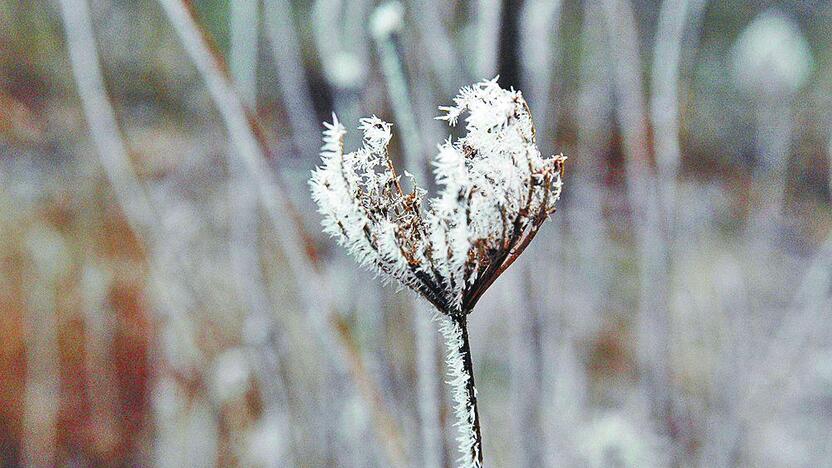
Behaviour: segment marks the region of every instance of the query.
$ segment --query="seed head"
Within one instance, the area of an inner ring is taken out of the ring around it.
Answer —
[[[313,197],[323,217],[324,231],[336,238],[360,263],[422,295],[444,314],[468,314],[484,292],[527,246],[549,214],[553,213],[561,191],[564,156],[542,157],[535,143],[535,132],[529,109],[520,91],[500,89],[495,78],[461,89],[452,106],[439,108],[446,114],[437,118],[454,126],[464,113],[466,135],[454,141],[450,138],[439,146],[433,164],[439,192],[423,210],[422,203],[426,191],[414,184],[414,190],[405,194],[387,149],[391,136],[391,125],[375,117],[361,119],[359,128],[364,132],[363,148],[344,155],[343,140],[346,131],[333,113],[333,122],[324,124],[322,165],[314,170],[310,182]]]

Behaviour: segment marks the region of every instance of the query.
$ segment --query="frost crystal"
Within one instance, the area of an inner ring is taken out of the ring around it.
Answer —
[[[363,265],[414,290],[447,315],[467,314],[487,288],[522,252],[554,209],[562,187],[563,155],[543,158],[535,143],[535,131],[528,106],[519,91],[501,89],[494,78],[461,89],[452,106],[439,108],[446,114],[438,118],[455,126],[464,113],[466,135],[455,141],[449,139],[439,146],[433,164],[439,192],[423,211],[422,201],[426,192],[417,186],[411,193],[404,193],[387,149],[391,136],[391,125],[374,116],[360,121],[364,145],[359,150],[344,155],[343,140],[346,130],[333,114],[333,123],[325,123],[321,166],[314,171],[310,183],[313,197],[323,217],[324,230],[335,238]]]

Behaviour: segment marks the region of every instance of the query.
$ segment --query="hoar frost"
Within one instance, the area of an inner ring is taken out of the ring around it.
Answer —
[[[560,155],[543,158],[535,143],[535,131],[528,106],[519,91],[501,89],[494,78],[461,89],[452,106],[439,108],[446,114],[438,118],[454,126],[464,114],[466,134],[455,141],[450,138],[439,146],[433,164],[439,194],[422,206],[426,192],[413,181],[414,189],[406,194],[388,152],[388,146],[392,136],[391,125],[374,116],[361,119],[359,128],[363,131],[363,148],[344,154],[343,140],[346,131],[335,115],[324,131],[321,166],[314,171],[310,183],[313,197],[323,217],[324,231],[338,239],[359,262],[384,276],[412,289],[432,303],[443,315],[456,316],[469,313],[482,294],[525,248],[554,209],[561,192],[564,156]]]

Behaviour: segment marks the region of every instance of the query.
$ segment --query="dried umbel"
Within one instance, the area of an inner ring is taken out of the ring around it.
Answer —
[[[484,292],[520,255],[555,208],[562,186],[564,156],[542,157],[535,143],[535,132],[529,109],[520,91],[501,89],[495,79],[461,89],[452,106],[439,108],[446,114],[439,118],[454,126],[464,113],[466,136],[442,143],[433,163],[439,194],[422,207],[426,192],[411,179],[413,190],[406,193],[388,152],[392,126],[376,117],[361,119],[364,147],[344,155],[343,140],[346,131],[334,115],[323,134],[322,166],[314,171],[310,183],[313,196],[323,216],[324,231],[336,238],[362,264],[418,293],[430,302],[447,319],[442,328],[450,348],[448,361],[455,391],[456,412],[460,422],[460,442],[464,465],[475,466],[481,464],[478,422],[465,319]]]
[[[564,157],[542,158],[536,145],[533,125],[528,107],[520,92],[501,89],[493,80],[462,89],[453,106],[439,108],[447,113],[441,118],[454,126],[465,111],[466,136],[440,145],[434,161],[436,179],[441,188],[437,197],[429,200],[427,210],[421,209],[425,191],[417,186],[409,194],[403,191],[387,149],[391,136],[391,125],[375,117],[362,119],[360,127],[364,133],[364,148],[344,155],[343,140],[346,130],[335,117],[324,133],[323,165],[314,171],[311,183],[313,196],[324,218],[324,230],[339,240],[359,262],[421,294],[441,312],[449,315],[469,313],[487,287],[516,259],[552,212],[560,194]]]

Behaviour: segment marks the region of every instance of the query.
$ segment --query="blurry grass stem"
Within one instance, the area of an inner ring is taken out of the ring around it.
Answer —
[[[408,3],[410,14],[419,33],[420,48],[426,58],[430,63],[434,79],[440,83],[442,92],[451,95],[455,92],[457,87],[460,82],[468,81],[452,39],[443,24],[444,19],[441,15],[441,6],[430,0],[414,0]]]
[[[424,150],[416,121],[407,79],[402,61],[397,48],[398,37],[404,24],[404,9],[400,2],[393,0],[382,4],[372,13],[370,29],[380,58],[382,70],[395,117],[401,129],[404,166],[407,171],[413,174],[414,179],[423,183],[428,180],[426,168],[428,159]],[[437,357],[436,337],[429,320],[432,313],[428,305],[414,298],[410,301],[413,307],[417,350],[418,404],[422,435],[422,451],[424,458],[421,462],[427,468],[440,467],[442,463],[443,446],[441,437],[442,433],[439,411]]]
[[[549,151],[556,135],[558,104],[558,96],[552,96],[552,89],[559,90],[558,76],[560,72],[561,44],[559,35],[562,4],[562,0],[526,0],[522,8],[520,22],[520,64],[523,80],[523,88],[528,100],[537,104],[535,119],[540,135],[545,136],[542,140],[543,151]]]
[[[580,87],[577,104],[577,156],[573,164],[573,172],[578,181],[570,187],[575,206],[567,208],[575,234],[583,233],[582,242],[577,246],[581,258],[580,267],[595,292],[591,298],[593,310],[600,311],[610,286],[609,261],[609,233],[603,215],[605,186],[604,179],[606,171],[605,150],[611,137],[612,97],[611,68],[606,57],[609,42],[605,30],[604,18],[602,12],[603,5],[599,2],[588,2],[584,7],[583,21],[581,34],[582,60],[580,67]]]
[[[114,361],[110,359],[109,352],[114,346],[116,322],[108,303],[108,294],[112,285],[112,278],[110,274],[92,262],[83,267],[81,274],[81,288],[83,299],[85,337],[84,348],[86,371],[86,386],[90,401],[90,418],[95,426],[113,430],[119,419],[118,376]]]
[[[259,5],[259,0],[231,0],[229,4],[230,14],[229,22],[230,36],[229,67],[230,73],[233,78],[239,94],[245,105],[252,111],[256,111],[257,91],[257,64],[260,26]]]
[[[27,289],[30,293],[26,301],[27,309],[23,322],[26,332],[25,362],[26,367],[22,414],[21,458],[26,466],[56,466],[58,451],[58,427],[61,392],[61,364],[59,345],[59,310],[57,302],[61,282],[69,267],[67,247],[59,233],[47,227],[36,227],[27,234],[27,247],[33,260]]]
[[[236,157],[229,157],[229,253],[232,271],[241,301],[248,311],[243,323],[242,341],[250,346],[249,359],[254,365],[264,403],[264,415],[260,416],[261,421],[280,426],[279,431],[284,434],[293,434],[288,425],[289,400],[281,372],[281,358],[278,351],[278,340],[282,340],[274,316],[275,307],[270,298],[259,257],[259,220],[257,192],[248,182],[248,176],[242,161]],[[257,89],[257,69],[259,37],[259,2],[255,0],[232,0],[230,4],[230,37],[229,68],[238,92],[251,112],[256,113]],[[280,460],[274,459],[271,466],[277,466]],[[280,447],[291,446],[283,442]]]
[[[121,136],[115,114],[108,97],[98,57],[88,4],[86,0],[61,0],[60,5],[70,63],[83,110],[92,138],[111,188],[132,232],[138,239],[148,258],[147,263],[150,270],[149,278],[154,284],[156,313],[161,312],[162,334],[176,334],[178,341],[195,342],[193,325],[186,312],[198,298],[194,294],[193,285],[187,283],[187,275],[182,273],[181,252],[166,245],[166,237],[161,230],[162,224],[131,163],[127,148]],[[173,441],[175,435],[161,431],[153,445],[163,461],[169,459],[171,445],[181,445]],[[197,356],[177,356],[179,360],[194,365],[198,374],[204,374],[203,364]],[[186,281],[187,294],[180,298],[172,289],[178,281]],[[163,424],[167,419],[163,411],[156,411],[157,424]],[[173,251],[174,261],[168,261],[165,250]],[[157,379],[155,393],[162,389],[162,379]],[[41,447],[39,457],[49,456],[49,452]],[[212,421],[212,415],[204,415],[207,421]],[[53,463],[43,463],[47,466]]]
[[[753,176],[756,195],[759,199],[752,211],[749,226],[749,234],[758,249],[765,249],[765,245],[775,237],[782,221],[788,172],[793,120],[793,102],[796,95],[805,82],[813,66],[813,60],[810,49],[797,23],[789,17],[775,9],[769,9],[756,17],[741,33],[732,49],[733,77],[736,85],[753,99],[756,110],[756,157]]]
[[[662,230],[662,214],[656,178],[650,160],[645,108],[636,21],[629,0],[605,0],[603,11],[609,39],[609,58],[612,64],[613,86],[617,104],[616,109],[618,123],[622,130],[628,202],[631,208],[639,258],[640,288],[636,338],[638,345],[637,353],[648,395],[653,403],[656,417],[661,420],[672,420],[669,383],[670,333],[668,302],[668,254],[665,235]]]
[[[787,97],[786,101],[770,101],[762,100],[757,103],[755,114],[755,140],[756,152],[760,159],[756,162],[753,172],[756,204],[752,205],[751,220],[749,224],[749,235],[759,248],[766,249],[759,241],[767,242],[777,237],[777,228],[782,225],[787,183],[789,179],[788,164],[793,128],[793,109]]]
[[[159,0],[174,29],[203,79],[227,129],[236,156],[242,159],[252,183],[257,189],[259,198],[274,229],[295,280],[302,303],[326,350],[338,365],[350,372],[364,400],[372,412],[377,435],[384,445],[391,465],[405,466],[401,435],[395,423],[383,403],[379,389],[367,372],[360,353],[356,348],[349,326],[334,308],[332,292],[319,271],[318,256],[314,253],[293,205],[274,179],[266,162],[266,146],[252,116],[247,112],[231,83],[222,61],[212,47],[206,34],[197,23],[189,4],[181,0]]]
[[[147,253],[151,280],[157,283],[161,310],[167,318],[176,323],[182,330],[190,329],[185,311],[164,284],[162,279],[178,277],[174,272],[176,267],[170,263],[162,260],[161,250],[166,238],[160,231],[161,222],[131,163],[127,148],[121,136],[115,114],[108,97],[98,57],[94,34],[90,18],[89,6],[86,0],[61,0],[60,5],[70,62],[82,107],[96,150],[116,199],[123,212],[131,230]]]
[[[705,0],[664,0],[660,9],[653,55],[650,104],[650,115],[653,134],[657,174],[661,202],[669,234],[675,221],[676,181],[680,170],[681,160],[679,137],[679,89],[682,53],[686,26],[698,24]]]
[[[337,114],[350,122],[357,121],[360,116],[360,98],[361,90],[367,79],[367,70],[369,62],[369,35],[365,23],[371,7],[369,0],[362,0],[351,2],[347,5],[341,0],[316,0],[312,12],[313,35],[324,76],[333,92],[333,105]]]
[[[319,127],[319,120],[312,105],[313,100],[300,53],[301,49],[293,21],[294,16],[291,3],[287,0],[263,0],[263,21],[265,31],[271,45],[280,89],[291,129],[292,138],[297,150],[304,158],[312,159],[316,152],[309,143],[318,139]]]
[[[82,106],[93,140],[117,201],[124,211],[131,228],[147,248],[153,243],[159,220],[132,166],[127,147],[121,138],[115,114],[108,98],[99,62],[87,0],[60,0],[61,11],[63,19],[69,58]]]
[[[473,69],[470,71],[479,79],[484,77],[493,76],[497,73],[500,50],[500,33],[503,13],[503,2],[499,0],[477,0],[474,20],[475,48],[471,51]]]
[[[540,334],[554,331],[551,326],[544,325],[545,312],[542,303],[532,300],[535,288],[540,282],[539,268],[544,266],[530,258],[515,275],[506,279],[516,284],[511,290],[517,296],[509,307],[517,307],[517,317],[513,320],[509,354],[511,367],[511,415],[515,436],[513,451],[515,466],[542,466],[545,459],[545,421],[540,409],[548,395],[543,388],[545,371],[543,343],[549,338]],[[538,143],[544,153],[553,149],[555,139],[558,95],[553,99],[552,91],[559,89],[561,45],[559,34],[562,5],[561,0],[529,0],[523,3],[519,16],[519,62],[521,82],[527,100],[535,104],[534,122],[539,136]],[[557,245],[562,234],[559,222],[544,234],[547,244]],[[558,313],[563,313],[563,297],[555,294],[547,304]],[[546,250],[546,256],[549,261],[562,252]]]
[[[371,30],[378,52],[381,66],[391,103],[397,123],[401,130],[402,146],[406,170],[412,173],[417,181],[423,183],[427,180],[426,173],[427,160],[419,134],[404,67],[397,49],[398,36],[404,23],[404,8],[398,0],[393,0],[384,3],[377,7],[371,18]]]

